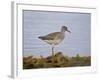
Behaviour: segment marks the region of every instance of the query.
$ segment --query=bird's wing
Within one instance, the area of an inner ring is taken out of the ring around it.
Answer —
[[[55,39],[55,37],[59,34],[61,33],[59,32],[53,32],[55,33],[50,33],[50,34],[43,36],[38,37],[43,40],[51,40]]]

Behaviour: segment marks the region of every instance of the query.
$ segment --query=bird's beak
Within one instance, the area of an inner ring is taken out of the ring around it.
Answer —
[[[71,33],[71,31],[67,30],[67,32]]]

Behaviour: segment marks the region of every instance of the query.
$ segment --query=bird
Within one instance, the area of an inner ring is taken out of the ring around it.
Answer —
[[[44,41],[52,46],[52,65],[54,62],[54,49],[55,45],[58,45],[59,44],[64,40],[65,36],[65,31],[69,32],[70,33],[72,32],[67,29],[69,28],[65,26],[61,26],[61,31],[57,32],[54,32],[43,36],[39,36],[38,38]]]

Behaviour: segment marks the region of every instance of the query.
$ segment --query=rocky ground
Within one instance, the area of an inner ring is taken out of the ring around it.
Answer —
[[[52,60],[52,56],[44,57],[40,56],[40,58],[34,58],[33,56],[23,57],[23,69],[29,69],[44,68],[53,68],[56,67],[54,68],[59,67],[68,67],[83,66],[90,66],[91,64],[91,57],[89,56],[80,57],[78,53],[76,56],[77,57],[72,57],[64,56],[62,52],[59,52],[54,55],[53,63]]]

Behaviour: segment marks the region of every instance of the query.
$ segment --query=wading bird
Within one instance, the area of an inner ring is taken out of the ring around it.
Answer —
[[[60,32],[56,32],[48,34],[44,36],[41,36],[37,37],[44,41],[51,45],[52,47],[52,64],[54,64],[54,46],[59,44],[65,37],[65,31],[69,32],[70,33],[71,33],[66,26],[62,26],[61,29],[61,31]]]

